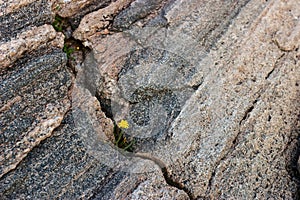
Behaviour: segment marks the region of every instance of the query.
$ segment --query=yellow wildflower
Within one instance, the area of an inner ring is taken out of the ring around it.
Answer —
[[[122,120],[118,123],[118,127],[121,128],[129,129],[127,128],[129,128],[129,124],[127,120]]]

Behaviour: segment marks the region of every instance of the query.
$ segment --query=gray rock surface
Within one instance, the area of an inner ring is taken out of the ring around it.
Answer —
[[[49,23],[53,22],[53,14],[51,10],[51,5],[49,1],[45,0],[39,0],[35,1],[29,0],[22,0],[21,2],[15,1],[1,2],[0,9],[1,12],[0,17],[0,33],[1,33],[0,37],[0,41],[7,41],[13,37],[17,37],[17,34],[22,32],[34,26],[40,26]]]
[[[296,0],[285,1],[281,0],[264,1],[258,0],[227,1],[173,0],[168,1],[138,0],[117,1],[79,0],[71,1],[23,0],[18,3],[12,1],[0,2],[0,95],[0,199],[299,199],[300,179],[299,171],[300,97],[299,85],[300,77],[300,2]],[[55,15],[59,15],[73,32],[73,42],[77,51],[67,57],[64,52],[71,39],[58,32],[51,27]],[[124,135],[122,140],[134,141],[133,152],[128,152],[116,147],[116,124],[125,118],[129,123],[129,129],[122,129]]]
[[[72,26],[76,28],[79,24],[82,18],[86,15],[93,11],[106,7],[111,3],[114,1],[110,0],[74,0],[70,1],[62,0],[53,0],[52,8],[55,13],[64,18],[68,18]]]

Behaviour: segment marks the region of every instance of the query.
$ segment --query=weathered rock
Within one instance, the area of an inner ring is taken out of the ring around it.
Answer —
[[[21,58],[24,53],[34,51],[42,45],[49,47],[63,48],[64,37],[61,33],[57,33],[51,25],[44,25],[40,27],[35,27],[29,30],[18,35],[17,39],[13,39],[7,42],[0,45],[1,50],[0,51],[0,60],[1,64],[0,67],[3,68],[7,67],[12,64],[18,59]]]
[[[159,168],[154,165],[151,161],[144,160],[137,158],[128,162],[125,157],[121,158],[122,162],[117,162],[110,157],[111,160],[103,160],[103,156],[93,152],[98,148],[105,147],[102,152],[110,150],[114,156],[122,157],[122,154],[105,144],[105,128],[103,124],[107,123],[107,130],[111,129],[111,122],[104,118],[103,114],[99,108],[99,102],[92,97],[87,89],[80,87],[80,81],[73,92],[73,105],[75,110],[71,110],[64,119],[59,127],[53,132],[51,137],[44,141],[37,147],[33,149],[18,167],[17,169],[9,173],[0,181],[2,198],[7,199],[21,198],[30,199],[45,199],[52,198],[67,199],[71,198],[75,199],[82,198],[86,199],[90,198],[95,199],[120,199],[129,195],[131,199],[141,199],[138,197],[148,197],[154,199],[158,197],[170,198],[171,197],[179,197],[176,199],[188,199],[188,196],[182,191],[167,185],[163,177]],[[149,185],[154,186],[149,189],[143,185]],[[131,172],[140,172],[145,173],[134,174]],[[24,182],[18,182],[23,178]],[[136,193],[131,193],[134,189]],[[85,135],[91,137],[85,138]]]
[[[299,182],[290,176],[286,169],[288,161],[291,155],[287,154],[289,148],[294,148],[291,144],[298,138],[299,130],[297,123],[299,112],[299,70],[298,48],[294,46],[299,46],[299,20],[295,20],[300,15],[299,3],[295,1],[284,2],[280,1],[272,2],[265,8],[260,16],[249,27],[249,17],[255,13],[252,9],[256,8],[261,9],[262,4],[253,1],[246,6],[225,34],[216,45],[216,49],[200,62],[212,67],[211,71],[204,79],[203,83],[176,120],[171,131],[173,135],[174,141],[166,147],[166,151],[178,153],[170,155],[169,161],[175,157],[179,157],[172,167],[173,174],[189,187],[196,198],[226,199],[231,198],[245,199],[262,198],[279,198],[288,199],[297,198]],[[290,52],[284,51],[279,47],[275,40],[287,41],[286,37],[294,42]],[[282,24],[289,28],[283,28]]]
[[[82,41],[86,41],[89,37],[90,36],[95,34],[95,33],[108,28],[115,15],[127,6],[133,1],[131,0],[126,0],[124,1],[117,1],[112,3],[107,7],[100,9],[85,16],[81,21],[79,26],[75,31],[73,35],[74,37],[75,38]]]
[[[70,102],[67,95],[70,84],[70,76],[64,67],[66,60],[65,55],[60,51],[53,49],[53,51],[47,50],[45,54],[37,57],[29,57],[28,55],[18,61],[9,69],[1,71],[1,112],[0,116],[1,120],[1,176],[9,171],[15,168],[18,163],[27,155],[29,151],[47,137],[51,136],[53,129],[60,125],[64,115],[70,106]]]
[[[1,4],[0,24],[0,42],[6,42],[13,37],[17,37],[17,34],[27,30],[35,26],[37,27],[46,24],[50,24],[53,20],[53,14],[51,10],[51,5],[50,1],[46,0],[22,0],[21,2],[17,1],[9,1],[5,3]]]
[[[157,15],[157,11],[161,10],[159,8],[163,6],[164,0],[137,0],[139,1],[134,1],[129,7],[118,14],[114,20],[113,24],[113,28],[120,30],[128,29],[132,24],[138,21],[139,21],[139,25],[141,26],[146,23],[145,22],[145,17],[147,20],[147,17],[151,16],[152,18]]]
[[[132,126],[126,133],[136,138],[136,151],[148,152],[164,161],[172,171],[172,176],[187,187],[195,198],[239,198],[250,199],[256,197],[263,198],[280,196],[284,198],[295,198],[297,194],[298,182],[289,176],[290,171],[285,170],[291,157],[286,149],[295,148],[293,140],[297,140],[298,129],[295,124],[298,119],[299,105],[296,100],[299,96],[298,82],[299,78],[299,61],[298,57],[299,35],[299,6],[296,1],[285,2],[281,1],[268,4],[256,1],[227,2],[226,8],[220,9],[222,2],[216,1],[200,4],[196,1],[178,1],[163,8],[169,27],[151,25],[140,28],[136,26],[123,33],[103,36],[95,34],[84,38],[88,40],[87,45],[93,49],[96,61],[93,65],[98,66],[100,76],[96,82],[96,93],[100,94],[100,101],[111,103],[108,107],[116,122],[125,117]],[[131,23],[139,23],[124,17],[124,21],[119,23],[129,28]],[[278,92],[277,86],[282,91],[289,90],[288,95],[275,96]],[[188,88],[195,89],[200,86],[190,100],[185,102],[194,91]],[[172,73],[172,66],[179,66],[176,73]],[[177,113],[173,119],[172,112]],[[265,168],[272,169],[266,173]],[[133,7],[132,3],[128,11]],[[130,23],[124,23],[128,19]],[[80,26],[78,31],[82,32]],[[270,188],[263,186],[267,184]],[[290,191],[284,193],[279,191]]]
[[[296,0],[286,1],[282,0],[266,2],[259,0],[225,1],[216,0],[210,1],[189,0],[161,1],[144,0],[114,1],[87,0],[70,2],[57,0],[53,3],[44,1],[21,1],[19,6],[12,1],[3,4],[0,16],[5,26],[1,26],[2,49],[9,49],[1,54],[0,91],[1,102],[0,113],[1,162],[0,199],[213,199],[299,199],[300,180],[299,173],[299,132],[300,28],[300,3]],[[44,23],[51,23],[51,5],[54,12],[70,21],[74,29],[80,23],[73,36],[91,49],[79,54],[85,57],[83,63],[79,60],[70,62],[75,73],[71,88],[71,76],[65,67],[66,57],[57,47],[62,48],[63,36]],[[125,138],[135,141],[133,153],[126,152],[114,146],[115,139],[113,132],[114,124],[125,118],[129,123],[129,128],[125,130]],[[28,14],[23,26],[10,20],[9,16],[17,16],[18,23],[29,10],[29,4],[44,13],[40,18],[32,13]],[[33,34],[35,30],[39,30],[39,34]]]
[[[1,180],[1,189],[2,199],[12,199],[16,198],[33,199],[64,198],[79,198],[80,196],[88,198],[93,195],[93,191],[103,184],[109,182],[109,179],[113,179],[116,181],[109,185],[111,189],[116,186],[125,174],[121,172],[113,171],[87,154],[84,146],[81,140],[81,137],[76,134],[76,127],[74,123],[74,120],[70,112],[62,122],[62,125],[54,132],[52,137],[42,142],[38,147],[33,149],[17,169],[6,175],[4,179]],[[24,182],[20,184],[19,180],[24,180]]]
[[[102,1],[96,0],[75,0],[71,1],[55,0],[53,4],[53,10],[59,14],[59,16],[66,18],[70,18],[86,9],[86,8],[91,9],[91,7],[96,6],[97,3],[98,5],[98,6],[93,8],[95,9],[103,7],[111,2],[111,0],[106,0]],[[91,12],[91,10],[88,11]]]
[[[89,69],[88,63],[86,58],[85,64],[82,68],[78,69],[77,74],[77,78],[72,89],[72,94],[71,92],[72,100],[72,104],[74,108],[73,113],[73,117],[76,119],[81,120],[83,113],[84,118],[88,119],[92,129],[95,129],[95,133],[97,133],[97,137],[100,137],[102,141],[110,142],[114,142],[114,137],[113,133],[114,125],[111,119],[107,118],[101,109],[100,103],[95,96],[91,96],[91,91],[93,91],[93,85],[89,85],[89,81],[93,82],[94,81],[92,73],[85,72]],[[75,124],[80,127],[84,127],[86,122],[81,123],[80,121],[75,121]],[[92,76],[86,76],[87,74]],[[93,138],[93,136],[90,137]]]
[[[1,2],[1,8],[0,6],[1,11],[0,16],[5,15],[9,13],[12,13],[14,11],[18,10],[18,9],[27,5],[35,1],[36,0],[24,0],[16,1],[12,0],[8,0],[5,2],[1,1],[0,4]]]
[[[1,142],[0,177],[16,167],[27,154],[44,139],[51,136],[55,128],[59,126],[70,106],[70,101],[68,95],[68,90],[71,83],[71,76],[65,67],[66,63],[66,57],[60,48],[63,48],[63,35],[55,32],[52,26],[48,25],[44,25],[37,27],[32,27],[49,21],[50,9],[49,5],[42,5],[43,1],[29,2],[23,1],[24,5],[18,11],[10,12],[9,9],[14,3],[8,4],[5,15],[1,16],[2,23],[1,32],[2,40],[0,57],[1,57],[0,74],[0,114],[1,124],[0,133]],[[32,10],[42,10],[45,15],[35,17],[33,13],[28,14],[27,18],[21,18],[25,16],[23,12],[28,12]],[[15,17],[16,21],[12,21],[10,17]],[[24,19],[24,23],[20,22]],[[6,34],[10,34],[8,38]],[[29,26],[24,27],[24,24]]]
[[[77,28],[82,18],[86,15],[93,11],[106,7],[115,1],[109,0],[75,0],[69,1],[59,0],[55,0],[52,7],[54,12],[58,14],[60,16],[64,18],[68,18],[68,19],[71,24],[73,28]]]

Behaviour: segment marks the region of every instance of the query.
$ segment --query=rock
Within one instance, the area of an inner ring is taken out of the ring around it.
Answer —
[[[5,42],[13,37],[17,37],[17,34],[27,30],[34,26],[37,27],[41,26],[45,24],[50,24],[53,20],[53,14],[51,10],[51,2],[47,0],[22,0],[20,1],[9,1],[6,3],[1,4],[0,24],[1,24],[0,29],[0,42]]]
[[[298,37],[298,29],[299,25],[295,18],[300,12],[298,3],[292,1],[288,2],[277,1],[268,5],[257,19],[250,26],[244,21],[249,21],[249,13],[256,13],[252,9],[257,8],[262,9],[258,5],[254,6],[255,2],[250,2],[229,28],[227,32],[216,45],[216,50],[207,55],[201,62],[214,68],[205,77],[203,83],[186,105],[174,123],[171,130],[174,141],[165,148],[167,152],[177,152],[170,155],[169,161],[179,157],[175,163],[170,167],[177,178],[186,183],[196,198],[226,199],[231,198],[251,199],[256,198],[275,198],[292,199],[297,197],[298,182],[289,176],[290,172],[286,170],[287,160],[290,156],[287,150],[295,147],[289,142],[296,139],[299,133],[295,124],[298,120],[299,106],[296,100],[299,96],[299,59],[296,59],[298,52],[297,48],[291,46],[292,51],[281,50],[273,37],[280,37],[280,41],[288,41]],[[283,31],[283,22],[288,28]],[[274,34],[284,31],[285,35]],[[295,46],[300,46],[296,41]],[[287,13],[298,13],[296,15]]]
[[[100,9],[85,16],[81,21],[79,26],[75,31],[73,35],[74,37],[75,38],[82,41],[86,41],[87,40],[89,36],[93,35],[100,30],[104,30],[105,29],[109,26],[115,15],[127,6],[133,1],[131,0],[126,0],[124,1],[117,1],[112,3],[107,7]]]
[[[163,1],[142,0],[114,1],[85,0],[81,1],[23,1],[19,5],[12,1],[2,4],[0,17],[1,25],[0,111],[1,165],[0,189],[1,199],[200,199],[299,199],[299,132],[300,28],[300,4],[297,0],[268,2],[257,0],[227,1],[214,0],[210,1],[189,0]],[[73,60],[67,62],[66,55],[62,52],[64,36],[49,25],[53,20],[54,12],[72,24],[74,38],[83,43]],[[121,120],[128,120],[129,129],[121,129],[124,134],[122,140],[134,141],[132,152],[116,147],[115,125]],[[31,12],[30,7],[41,12],[41,17]],[[84,45],[88,48],[80,52]]]
[[[85,127],[85,123],[86,124],[90,123],[92,129],[94,129],[97,134],[97,137],[101,137],[101,141],[111,142],[115,142],[113,133],[114,125],[112,120],[106,117],[104,112],[102,112],[100,104],[96,97],[91,95],[90,91],[92,91],[93,85],[89,85],[87,81],[94,81],[93,76],[86,76],[88,73],[85,71],[89,68],[87,60],[86,58],[85,64],[77,73],[77,78],[73,87],[71,95],[72,97],[72,104],[74,108],[72,113],[74,118],[80,121],[75,120],[75,125],[81,127]],[[80,122],[83,114],[85,119],[83,123]],[[87,118],[90,122],[85,122]],[[94,136],[89,136],[92,138]]]
[[[62,50],[64,37],[61,33],[56,33],[52,26],[40,24],[51,20],[49,5],[40,4],[44,1],[28,2],[23,1],[24,5],[18,11],[10,12],[9,8],[13,7],[13,3],[8,4],[6,10],[6,15],[1,16],[4,27],[1,27],[1,36],[5,36],[9,33],[9,37],[4,37],[1,44],[0,87],[1,100],[0,98],[1,140],[1,159],[0,177],[12,170],[24,159],[29,152],[43,140],[52,135],[54,129],[59,126],[70,106],[70,101],[67,93],[71,83],[71,76],[65,67],[66,63],[66,57]],[[41,19],[33,13],[29,13],[25,19],[23,11],[25,12],[42,9],[44,14]],[[9,16],[13,17],[17,20],[12,22]],[[42,25],[37,28],[33,25]],[[22,24],[20,20],[25,20]],[[29,25],[24,28],[24,24]]]
[[[94,50],[95,63],[101,76],[97,78],[95,93],[100,93],[100,101],[109,103],[110,115],[117,121],[124,118],[130,122],[131,128],[127,131],[128,135],[135,137],[137,151],[148,152],[165,162],[172,171],[172,177],[185,184],[194,198],[247,198],[266,198],[270,188],[265,189],[260,179],[267,177],[269,181],[264,184],[272,185],[273,197],[280,195],[284,198],[294,198],[297,193],[297,183],[288,177],[290,172],[284,169],[285,163],[289,156],[284,149],[294,148],[288,143],[298,137],[292,133],[297,115],[299,105],[295,103],[298,94],[299,64],[297,57],[298,37],[298,25],[296,19],[299,13],[294,1],[287,3],[280,2],[268,4],[242,1],[238,3],[228,3],[227,8],[234,8],[233,11],[220,10],[220,1],[200,4],[177,1],[163,8],[169,27],[155,26],[133,27],[123,33],[101,36],[93,35],[89,37],[88,46]],[[276,86],[290,90],[288,95],[276,96]],[[289,19],[277,17],[291,12]],[[265,165],[272,170],[266,176]],[[172,65],[182,67],[173,72]],[[168,113],[168,105],[175,114]],[[283,128],[288,121],[291,128]],[[284,131],[279,133],[278,125]],[[199,14],[188,15],[192,11]],[[283,194],[277,191],[290,191]],[[273,159],[272,163],[264,162]],[[253,171],[246,170],[251,166]],[[289,69],[291,74],[285,75]],[[193,96],[194,89],[198,89]],[[282,178],[278,181],[278,175]]]
[[[68,110],[70,103],[68,96],[68,88],[70,85],[70,76],[64,67],[66,60],[65,55],[57,49],[53,49],[52,51],[46,50],[45,54],[41,54],[37,57],[31,57],[32,53],[17,61],[11,68],[1,71],[1,88],[0,92],[1,96],[1,144],[3,144],[1,151],[1,176],[11,170],[15,168],[18,163],[27,155],[30,150],[46,138],[52,135],[53,129],[59,126],[66,111]],[[38,54],[41,52],[35,52]]]
[[[163,0],[137,0],[139,1],[134,1],[129,7],[118,14],[114,20],[113,24],[113,28],[120,30],[128,29],[132,24],[138,21],[141,25],[141,19],[145,20],[145,18],[151,15],[153,16],[157,15],[156,11],[161,9],[158,9],[162,6]]]
[[[298,174],[299,172],[300,174],[300,156],[297,163]]]
[[[108,184],[110,179],[116,180],[109,185],[109,188],[114,188],[127,173],[122,172],[112,171],[103,164],[87,154],[80,136],[76,132],[76,127],[71,112],[62,121],[61,126],[53,132],[53,136],[44,141],[37,147],[32,150],[17,169],[6,175],[1,181],[1,197],[5,199],[19,198],[32,199],[63,198],[87,198],[93,196],[93,191],[99,190],[99,185]],[[21,184],[17,181],[22,179],[27,179]],[[104,194],[108,189],[103,188]]]
[[[47,46],[51,46],[59,48],[63,48],[63,44],[64,36],[61,34],[56,32],[52,26],[48,25],[44,25],[40,27],[35,27],[18,35],[16,39],[13,39],[7,42],[0,45],[1,50],[0,53],[1,68],[5,68],[14,63],[17,59],[21,58],[23,54],[27,51],[33,51],[42,45]]]
[[[79,24],[81,19],[86,15],[93,11],[106,7],[112,3],[112,0],[74,0],[70,1],[58,0],[54,0],[54,2],[52,8],[55,13],[64,18],[67,18],[73,28],[77,28]]]
[[[135,158],[134,161],[124,160],[124,156],[117,151],[103,143],[107,141],[105,133],[104,120],[107,125],[107,130],[111,129],[111,121],[104,118],[103,114],[99,108],[99,102],[94,99],[90,94],[88,90],[84,88],[80,84],[75,86],[72,97],[76,110],[70,110],[58,128],[54,130],[51,137],[44,141],[38,146],[32,150],[16,169],[6,175],[5,178],[0,180],[2,198],[6,199],[17,198],[31,198],[35,199],[56,198],[62,199],[67,198],[73,198],[120,199],[130,194],[131,199],[137,199],[141,196],[151,199],[155,199],[160,196],[165,198],[176,197],[180,199],[188,199],[187,195],[182,191],[171,187],[166,184],[159,168],[150,161]],[[103,156],[93,152],[100,149],[101,144],[105,147],[102,152],[110,150],[113,156],[117,156],[121,159],[118,162],[110,157],[110,160],[103,160]],[[143,185],[151,185],[154,187],[149,190]],[[23,178],[27,179],[23,183],[17,182]],[[137,188],[136,192],[132,194],[130,193]],[[134,172],[140,172],[144,173],[135,174]]]
[[[18,10],[18,9],[27,5],[30,4],[36,0],[21,0],[17,2],[12,0],[9,0],[5,2],[1,1],[1,11],[0,16],[7,15],[5,14],[11,13],[16,10]]]

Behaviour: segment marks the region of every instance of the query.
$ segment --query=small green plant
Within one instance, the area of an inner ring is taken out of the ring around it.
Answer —
[[[124,133],[124,130],[122,129],[128,129],[129,127],[129,125],[127,121],[125,120],[121,120],[115,127],[114,131],[115,141],[115,145],[119,148],[125,151],[132,152],[133,152],[134,149],[133,148],[134,140],[129,141]]]
[[[70,47],[65,44],[63,48],[63,53],[64,51],[67,55],[67,58],[69,59],[73,59],[75,58],[71,57],[71,54],[75,51],[74,48]]]
[[[56,31],[61,32],[62,32],[63,28],[63,19],[57,15],[55,17],[54,23],[53,21],[52,25]]]
[[[55,9],[58,11],[62,10],[61,9],[60,5],[56,5]]]

